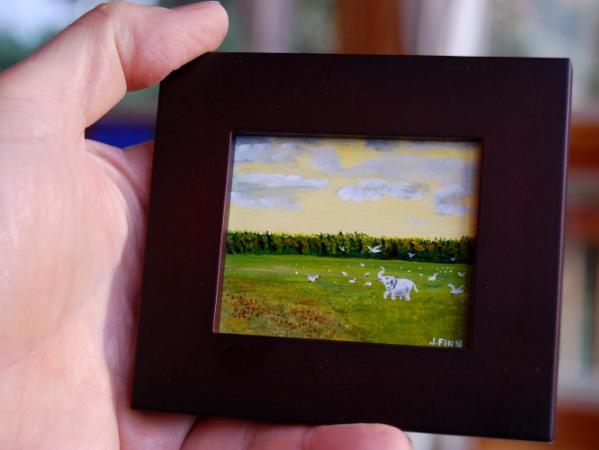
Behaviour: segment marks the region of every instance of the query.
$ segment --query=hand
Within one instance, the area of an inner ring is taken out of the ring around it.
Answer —
[[[131,374],[143,251],[152,144],[141,145],[124,151],[84,138],[84,130],[117,103],[127,91],[151,86],[186,62],[218,46],[227,31],[227,16],[219,4],[212,2],[173,9],[116,4],[101,5],[70,26],[34,55],[0,74],[0,399],[0,448],[123,448],[274,449],[408,449],[407,438],[398,430],[382,425],[278,426],[223,419],[198,419],[184,415],[143,413],[129,409]]]

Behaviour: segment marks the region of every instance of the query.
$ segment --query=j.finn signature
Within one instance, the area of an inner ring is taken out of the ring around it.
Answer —
[[[443,338],[433,337],[429,342],[429,346],[442,347],[446,347],[463,348],[463,342],[460,340],[454,340]]]

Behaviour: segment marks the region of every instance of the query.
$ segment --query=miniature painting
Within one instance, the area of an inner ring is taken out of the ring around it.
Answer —
[[[466,342],[476,227],[478,172],[481,148],[478,142],[420,140],[251,136],[242,134],[235,139],[225,260],[216,330],[221,333],[455,348],[465,348]]]

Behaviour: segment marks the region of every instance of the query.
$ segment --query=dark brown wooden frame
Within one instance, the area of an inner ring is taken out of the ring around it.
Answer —
[[[569,110],[570,61],[557,59],[474,58],[259,54],[208,54],[181,68],[163,82],[160,95],[144,275],[132,403],[133,408],[243,417],[280,422],[385,422],[413,431],[543,440],[553,438],[566,151]],[[476,256],[468,349],[462,350],[219,334],[212,331],[222,259],[231,161],[231,138],[234,133],[355,136],[479,140],[483,142]]]

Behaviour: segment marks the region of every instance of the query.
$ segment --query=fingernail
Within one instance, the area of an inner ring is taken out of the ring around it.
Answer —
[[[172,8],[172,10],[182,11],[200,9],[208,5],[213,4],[220,4],[220,1],[214,0],[205,0],[207,1],[202,1],[195,3],[186,4],[178,6]]]

